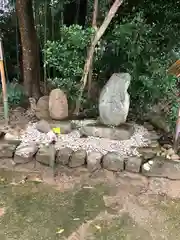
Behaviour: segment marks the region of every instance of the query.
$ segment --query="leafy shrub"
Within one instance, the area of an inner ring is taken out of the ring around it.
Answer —
[[[163,102],[162,109],[166,109],[166,114],[170,122],[172,123],[176,117],[177,107],[177,85],[176,87],[177,80],[175,77],[167,75],[167,69],[173,60],[169,50],[163,47],[164,39],[159,37],[159,33],[157,33],[157,26],[154,24],[148,24],[142,12],[141,12],[132,17],[123,18],[122,23],[115,23],[106,36],[106,40],[108,44],[100,65],[103,70],[103,74],[108,75],[112,74],[114,72],[128,72],[131,74],[132,78],[131,84],[129,90],[131,98],[131,107],[136,114],[142,115],[159,102]]]
[[[90,43],[91,35],[93,34],[93,30],[90,28],[84,30],[81,26],[77,25],[73,25],[69,27],[64,26],[60,29],[61,33],[61,39],[58,41],[48,41],[44,50],[47,57],[47,62],[45,63],[48,68],[53,68],[56,73],[56,77],[51,80],[54,85],[64,90],[70,98],[70,99],[74,99],[78,94],[79,86],[79,81],[82,75],[87,49],[88,44]]]
[[[23,87],[18,84],[14,83],[11,83],[7,84],[7,90],[8,102],[10,106],[14,106],[21,105],[25,100],[26,99],[25,94],[23,90]]]

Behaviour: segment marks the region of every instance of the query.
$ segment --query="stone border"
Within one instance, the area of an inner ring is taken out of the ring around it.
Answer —
[[[141,156],[122,156],[118,153],[114,152],[110,152],[104,155],[98,152],[92,152],[88,153],[83,149],[75,151],[67,147],[59,150],[56,150],[54,145],[45,146],[37,146],[35,143],[29,144],[22,143],[18,138],[12,140],[10,134],[8,139],[6,135],[1,136],[2,142],[0,145],[0,156],[1,160],[11,159],[14,165],[25,164],[34,160],[40,163],[40,164],[48,166],[54,169],[56,166],[60,165],[65,166],[71,168],[75,168],[83,166],[87,168],[89,171],[91,173],[103,168],[115,172],[119,172],[126,171],[134,173],[139,173],[145,176],[150,177],[163,177],[171,179],[180,179],[180,157],[174,153],[172,147],[166,143],[162,149],[158,142],[159,137],[153,129],[150,129],[150,136],[151,144],[146,147],[137,148]],[[68,132],[71,128],[69,124],[68,127],[64,132]],[[25,152],[24,156],[20,152]]]
[[[118,153],[114,152],[110,152],[104,155],[98,152],[94,152],[88,153],[83,149],[75,151],[67,147],[59,150],[56,150],[54,145],[37,147],[36,145],[28,146],[23,145],[10,142],[3,142],[0,146],[0,156],[1,160],[7,159],[11,159],[15,166],[20,164],[22,165],[35,160],[41,164],[48,166],[54,169],[60,165],[65,166],[71,168],[75,168],[83,166],[87,168],[90,173],[97,171],[103,168],[110,171],[116,172],[120,172],[125,171],[133,173],[139,173],[145,176],[150,177],[163,177],[175,180],[180,180],[180,160],[176,161],[165,159],[165,157],[155,155],[154,151],[150,151],[146,157],[140,156],[122,156]],[[21,156],[18,154],[20,147],[27,147],[30,153],[25,156]],[[146,150],[151,147],[145,147]],[[149,169],[147,166],[148,163]]]

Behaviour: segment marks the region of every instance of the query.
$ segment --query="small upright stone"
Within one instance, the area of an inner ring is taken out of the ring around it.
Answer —
[[[87,167],[90,172],[93,172],[100,169],[101,167],[101,160],[103,155],[99,152],[90,152],[89,154],[88,152],[87,159]]]
[[[20,163],[26,163],[32,160],[33,160],[34,155],[35,155],[38,150],[38,146],[33,142],[29,143],[22,143],[17,147],[14,155],[14,159],[13,159],[15,163],[19,164]]]
[[[58,149],[56,160],[57,163],[64,165],[68,165],[70,157],[72,156],[73,150],[71,148],[65,147],[67,148],[63,148],[59,150]]]
[[[85,164],[86,158],[86,151],[82,149],[80,150],[78,150],[74,152],[73,153],[70,159],[69,163],[69,167],[73,168],[78,167],[79,167]]]
[[[124,157],[123,157],[117,153],[113,152],[110,152],[108,153],[103,157],[102,164],[105,169],[113,171],[123,171],[124,169]]]
[[[68,103],[66,94],[60,89],[55,89],[51,91],[49,98],[49,109],[50,117],[55,120],[62,120],[68,117]]]
[[[125,170],[131,172],[139,173],[141,168],[142,161],[141,157],[133,156],[129,156],[125,164]]]

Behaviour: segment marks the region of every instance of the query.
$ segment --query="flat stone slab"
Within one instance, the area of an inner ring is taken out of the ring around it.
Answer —
[[[178,161],[166,160],[165,158],[161,157],[156,157],[152,160],[151,160],[147,163],[145,163],[142,167],[142,174],[149,177],[162,177],[174,180],[179,180],[180,178],[180,161]]]
[[[72,155],[69,161],[69,165],[68,163],[69,167],[73,168],[78,167],[79,167],[85,164],[86,159],[86,155],[87,155],[85,150],[81,149],[83,150],[78,150],[72,153]]]
[[[125,161],[124,157],[118,154],[119,153],[111,152],[113,153],[108,153],[105,155],[104,156],[102,160],[102,164],[103,168],[104,168],[111,171],[123,171],[125,167]]]
[[[101,169],[101,162],[103,155],[99,152],[90,152],[89,154],[88,152],[87,159],[87,169],[91,172],[93,172],[97,170]]]
[[[15,163],[19,164],[22,163],[26,163],[32,160],[33,160],[34,155],[36,154],[38,150],[38,145],[37,147],[36,143],[32,142],[33,143],[22,143],[17,147],[14,155],[14,159],[13,159]]]
[[[73,150],[70,148],[67,147],[63,148],[57,151],[56,159],[56,163],[61,164],[65,166],[69,164],[70,157],[72,156]]]
[[[80,130],[81,134],[87,136],[92,136],[102,138],[106,138],[114,140],[128,140],[133,135],[134,131],[134,126],[131,124],[123,124],[117,127],[112,127],[104,125],[97,124],[93,125],[93,124],[83,126]]]
[[[48,146],[41,146],[37,153],[35,157],[37,161],[45,165],[47,165],[53,167],[54,167],[56,155],[56,150],[54,146],[55,145],[50,145]]]
[[[125,164],[125,170],[130,172],[139,173],[141,168],[142,160],[142,158],[137,156],[129,156],[126,161]]]
[[[4,143],[0,143],[0,158],[12,158],[16,149],[17,145],[18,144]]]

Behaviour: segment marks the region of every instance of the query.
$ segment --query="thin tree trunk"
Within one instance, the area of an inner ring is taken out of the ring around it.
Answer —
[[[23,70],[24,81],[24,85],[27,96],[30,97],[32,96],[36,98],[39,98],[41,94],[40,89],[40,53],[39,44],[35,28],[34,19],[33,15],[32,0],[16,0],[16,9],[18,20],[21,40],[22,46]]]
[[[93,15],[92,22],[92,26],[97,33],[97,22],[98,6],[98,0],[94,0],[94,6]],[[88,95],[89,99],[91,97],[90,94],[92,82],[93,72],[93,57],[90,64],[90,68],[88,76]],[[93,37],[91,40],[92,43],[93,39]]]
[[[76,9],[75,22],[74,20],[75,24],[78,24],[79,17],[80,9],[80,0],[76,0]]]
[[[123,2],[123,0],[115,0],[112,6],[102,24],[98,30],[90,47],[89,51],[84,68],[83,74],[81,80],[82,85],[81,85],[79,97],[76,102],[76,108],[74,113],[78,115],[81,105],[81,101],[83,92],[85,87],[87,83],[88,74],[90,69],[91,64],[93,57],[96,45],[103,35],[109,25],[111,21],[115,15],[118,9]]]

